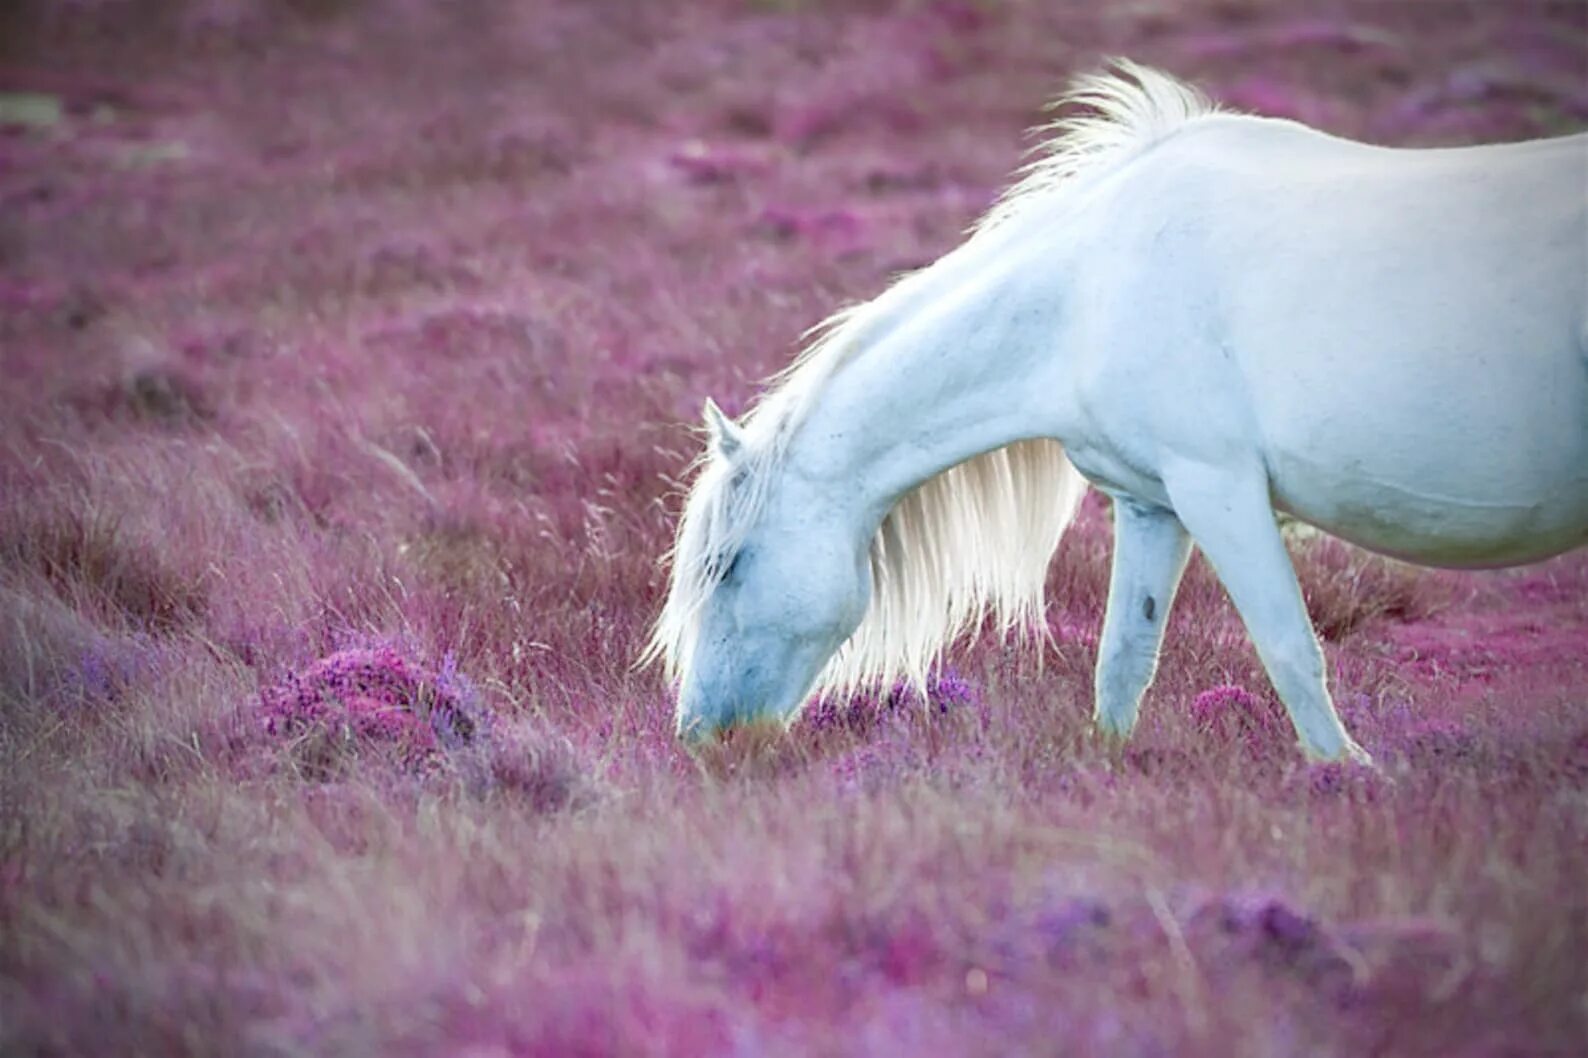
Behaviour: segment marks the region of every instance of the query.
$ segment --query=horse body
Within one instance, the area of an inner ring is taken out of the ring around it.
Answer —
[[[1155,454],[1138,454],[1130,491],[1164,502],[1155,465],[1174,460],[1229,461],[1237,451],[1262,461],[1276,506],[1359,545],[1407,560],[1449,567],[1507,565],[1555,554],[1588,540],[1588,164],[1588,136],[1494,148],[1406,151],[1362,146],[1285,122],[1219,116],[1170,139],[1091,197],[1077,238],[1084,248],[1074,301],[1101,315],[1072,347],[1085,362],[1083,401],[1092,414],[1077,434],[1109,464],[1138,447],[1127,438],[1148,434]],[[1071,441],[1071,458],[1086,469],[1087,454]]]
[[[708,412],[714,440],[681,522],[671,591],[651,647],[680,679],[679,730],[694,738],[761,716],[790,720],[813,690],[903,675],[918,679],[944,644],[991,609],[1013,624],[1039,618],[1044,570],[1087,480],[1114,498],[1116,548],[1097,671],[1097,723],[1125,736],[1155,669],[1167,613],[1194,539],[1229,591],[1309,754],[1325,758],[1362,755],[1337,721],[1324,681],[1323,660],[1273,516],[1276,507],[1368,548],[1428,564],[1486,567],[1542,558],[1588,541],[1588,137],[1481,148],[1397,152],[1340,140],[1289,122],[1219,114],[1163,75],[1127,66],[1128,78],[1093,79],[1082,95],[1103,112],[1010,196],[960,248],[837,320],[741,426]]]

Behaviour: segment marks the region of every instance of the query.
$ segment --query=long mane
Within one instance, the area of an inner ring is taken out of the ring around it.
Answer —
[[[1028,439],[975,457],[926,481],[900,500],[884,520],[871,544],[872,602],[859,628],[825,668],[812,691],[813,695],[903,678],[920,685],[944,646],[991,613],[1004,628],[1042,626],[1046,569],[1086,487],[1056,441]],[[743,449],[731,463],[708,449],[696,462],[671,556],[672,584],[641,663],[661,660],[670,680],[686,678],[694,654],[700,610],[721,579],[725,558],[735,552],[760,518],[789,441],[846,363],[865,354],[874,325],[907,310],[932,273],[931,267],[902,277],[872,301],[844,309],[813,329],[802,354],[774,378],[743,424]],[[1053,105],[1086,108],[1049,126],[1037,158],[973,228],[971,240],[1061,204],[1075,183],[1116,169],[1187,123],[1215,109],[1199,92],[1163,74],[1120,59],[1107,72],[1080,78]]]

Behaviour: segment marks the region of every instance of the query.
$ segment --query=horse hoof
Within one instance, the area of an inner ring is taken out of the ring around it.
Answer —
[[[1347,763],[1376,770],[1376,765],[1371,755],[1353,740],[1348,739],[1334,752],[1321,751],[1309,746],[1302,746],[1309,762],[1321,764],[1335,763],[1336,764]]]
[[[1345,748],[1345,758],[1355,765],[1367,768],[1376,769],[1376,765],[1372,756],[1364,749],[1354,741],[1348,741]]]

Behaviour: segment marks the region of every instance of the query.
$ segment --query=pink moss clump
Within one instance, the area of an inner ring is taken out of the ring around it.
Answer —
[[[437,671],[403,655],[393,644],[339,650],[288,676],[261,697],[265,733],[297,742],[330,738],[346,744],[390,746],[407,765],[423,766],[435,763],[443,752],[469,746],[487,736],[486,716],[475,687],[457,672],[450,653]]]

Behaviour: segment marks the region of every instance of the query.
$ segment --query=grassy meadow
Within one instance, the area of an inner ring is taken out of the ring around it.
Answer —
[[[1485,575],[1411,569],[1315,536],[1292,542],[1341,713],[1378,768],[1307,765],[1224,593],[1199,559],[1188,572],[1138,734],[1122,753],[1093,742],[1088,715],[1110,548],[1107,505],[1091,496],[1050,568],[1049,644],[1025,648],[989,632],[950,651],[924,699],[896,689],[809,709],[784,740],[736,742],[697,761],[674,742],[670,688],[635,662],[665,591],[667,550],[706,395],[740,412],[813,323],[949,250],[1005,183],[1064,80],[1120,53],[1196,81],[1224,102],[1380,143],[1429,146],[1562,134],[1588,126],[1588,8],[1577,2],[898,0],[530,0],[448,5],[396,0],[34,0],[0,11],[0,1053],[13,1056],[327,1056],[545,1058],[851,1055],[1568,1058],[1588,1043],[1588,553]]]

